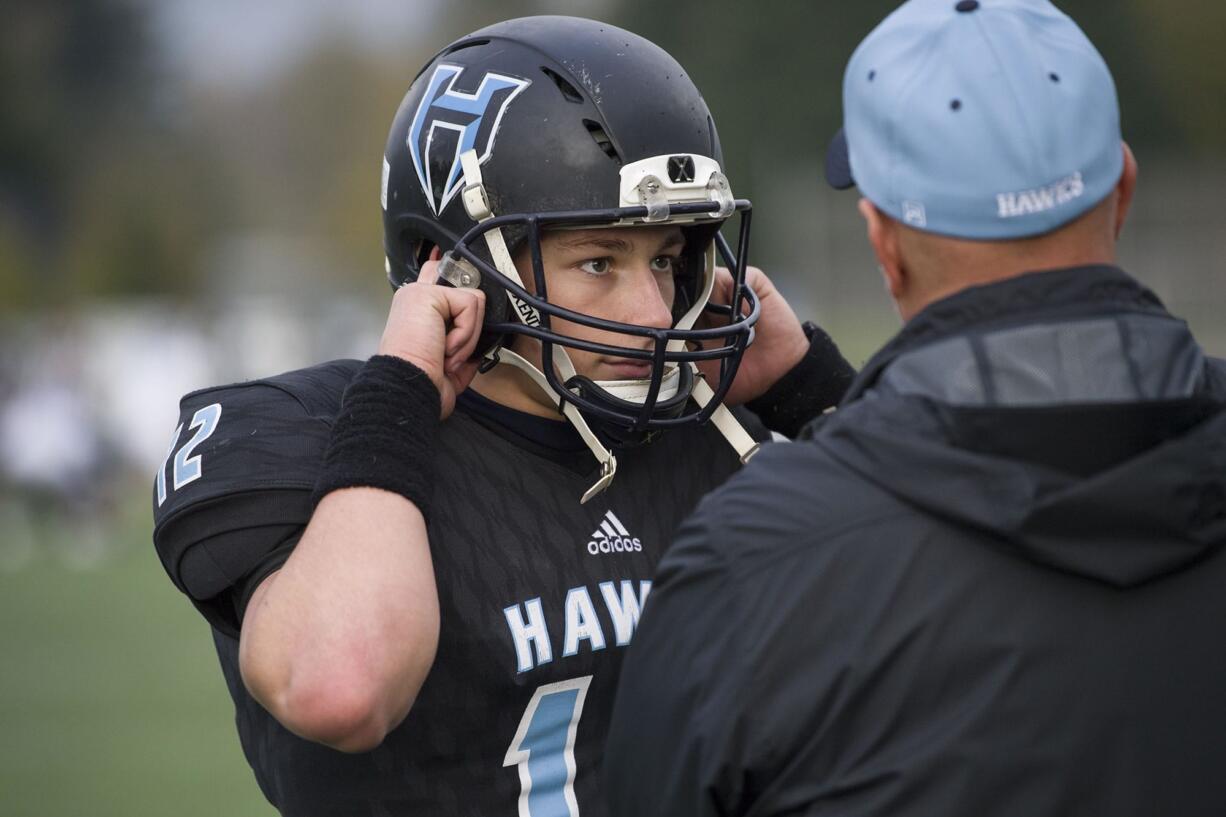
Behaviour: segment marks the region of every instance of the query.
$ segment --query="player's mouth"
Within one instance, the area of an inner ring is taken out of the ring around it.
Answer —
[[[630,380],[635,379],[646,379],[650,377],[652,372],[652,365],[650,361],[636,360],[624,358],[604,358],[602,362],[607,371],[611,372],[614,376],[608,379]]]

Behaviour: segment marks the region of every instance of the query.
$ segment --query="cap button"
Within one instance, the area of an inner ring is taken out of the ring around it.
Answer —
[[[978,9],[980,5],[978,0],[959,0],[955,6],[956,11],[962,13],[966,13],[974,11]]]

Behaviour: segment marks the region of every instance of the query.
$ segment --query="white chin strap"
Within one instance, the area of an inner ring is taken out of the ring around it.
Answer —
[[[727,407],[720,404],[713,413],[711,421],[737,452],[743,463],[757,451],[760,444],[747,433]],[[646,400],[652,382],[648,379],[636,380],[596,381],[597,385],[619,399],[641,404]],[[702,408],[708,405],[714,396],[714,392],[693,363],[685,363],[693,369],[694,378],[691,396]],[[680,382],[680,368],[675,365],[667,369],[658,392],[657,400],[667,400],[676,396]]]
[[[599,479],[585,492],[580,501],[585,503],[608,488],[615,476],[617,465],[616,457],[597,437],[578,408],[555,391],[542,371],[520,355],[504,347],[487,354],[487,358],[501,364],[511,365],[527,374],[578,432],[601,466]],[[462,197],[467,213],[474,221],[483,222],[494,216],[484,187],[477,151],[469,149],[460,156],[464,177]],[[735,449],[742,462],[747,462],[760,446],[744,429],[729,410],[722,403],[713,412],[711,421]],[[500,228],[494,228],[483,233],[496,270],[523,288],[523,282],[512,260]],[[635,403],[644,403],[652,382],[648,379],[597,381],[596,385],[620,399]],[[676,324],[676,328],[690,329],[709,299],[714,282],[714,246],[707,253],[704,289],[689,311]],[[553,343],[553,364],[562,383],[577,375],[573,363],[563,347]],[[524,324],[539,326],[540,316],[536,309],[507,290],[507,296],[515,313]],[[680,381],[680,368],[675,365],[667,367],[656,400],[666,400],[676,396]],[[686,362],[693,369],[694,385],[691,396],[702,408],[708,406],[714,393],[694,364]],[[458,285],[477,286],[477,278],[465,276],[467,280],[451,281]],[[682,350],[684,343],[673,339],[668,346],[670,351]],[[667,161],[669,157],[663,156],[656,159]]]
[[[597,386],[617,398],[629,402],[640,404],[644,403],[650,390],[651,380],[646,379],[628,380],[594,381]],[[657,401],[663,401],[675,397],[679,388],[680,378],[680,367],[673,365],[666,368],[657,396]]]

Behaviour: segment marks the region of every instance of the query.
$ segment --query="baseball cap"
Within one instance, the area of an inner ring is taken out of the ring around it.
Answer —
[[[1042,234],[1069,222],[1101,201],[1117,183],[1124,168],[1116,90],[1105,61],[1076,24],[1046,0],[909,0],[878,25],[854,51],[843,78],[844,126],[833,139],[826,156],[826,179],[839,190],[857,185],[862,194],[890,216],[917,229],[960,238],[1002,240]]]

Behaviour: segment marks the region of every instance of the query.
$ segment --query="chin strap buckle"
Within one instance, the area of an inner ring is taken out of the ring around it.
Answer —
[[[614,478],[616,471],[616,460],[611,454],[609,459],[601,463],[601,475],[597,482],[592,485],[584,494],[580,500],[580,504],[585,504],[591,499],[600,494],[610,486]]]
[[[501,362],[513,366],[523,372],[547,395],[553,400],[558,410],[574,427],[600,465],[600,477],[582,496],[581,503],[585,503],[608,488],[615,477],[617,466],[616,458],[612,451],[602,443],[592,430],[578,408],[553,390],[544,374],[532,363],[512,350],[504,348],[499,350],[490,365]],[[572,363],[560,347],[554,346],[554,365],[567,380],[575,375]],[[486,361],[492,360],[487,356]]]

